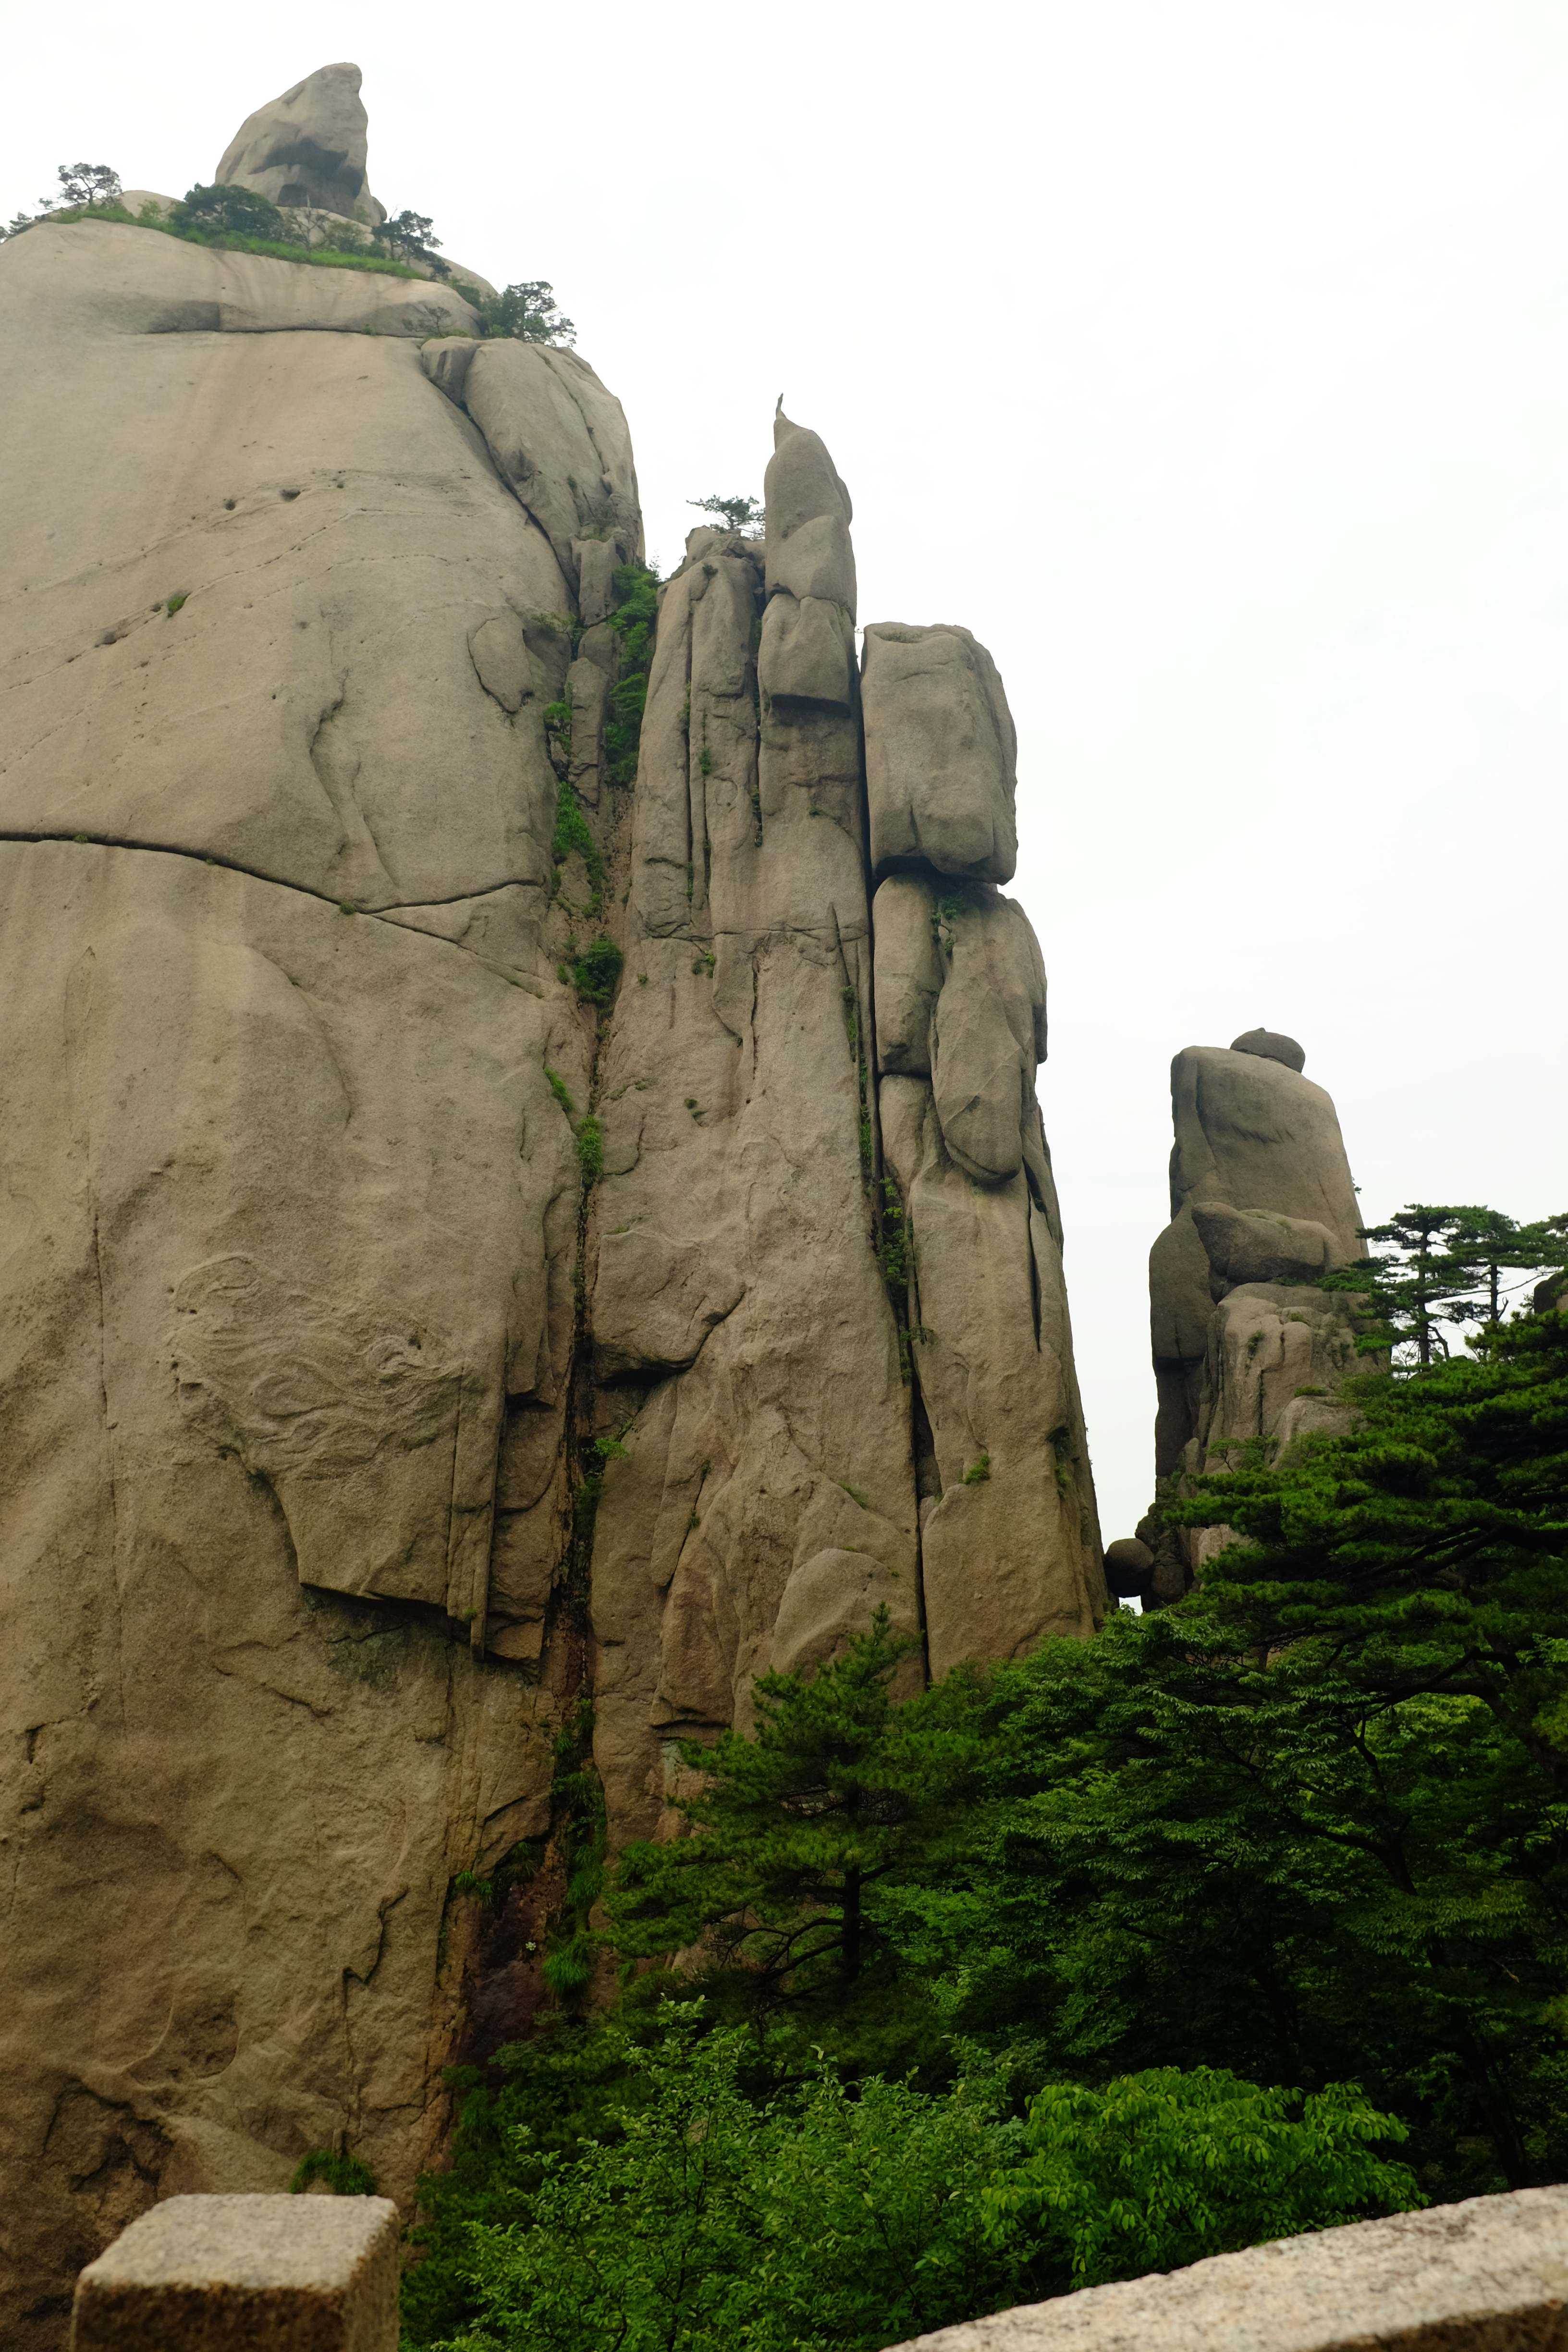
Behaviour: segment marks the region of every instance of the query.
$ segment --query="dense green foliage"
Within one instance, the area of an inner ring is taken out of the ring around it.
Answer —
[[[744,2029],[706,2030],[700,2004],[674,2005],[653,2040],[611,2024],[565,2053],[530,2053],[528,2105],[486,2105],[480,2125],[497,2183],[487,2198],[447,2179],[426,2257],[405,2292],[409,2340],[461,2352],[594,2352],[608,2342],[632,2352],[787,2352],[818,2343],[859,2352],[990,2309],[1283,2233],[1419,2202],[1409,2172],[1374,2151],[1394,2127],[1344,2085],[1306,2098],[1210,2073],[1157,2072],[1105,2086],[1049,2088],[1021,2109],[1000,2063],[970,2050],[941,2094],[873,2076],[857,2083],[812,2053],[786,2083],[761,2084],[753,2039]],[[443,2252],[462,2249],[461,2294]]]
[[[470,2086],[452,2170],[427,2189],[426,2259],[409,2284],[410,2342],[575,2347],[607,2333],[626,2346],[873,2347],[984,2308],[1354,2215],[1563,2177],[1568,2143],[1568,1318],[1550,1314],[1500,1322],[1469,1357],[1362,1383],[1360,1428],[1209,1481],[1181,1510],[1238,1533],[1183,1604],[897,1700],[902,1646],[884,1622],[813,1679],[771,1676],[757,1686],[756,1736],[683,1749],[687,1839],[630,1850],[607,1894],[605,1935],[629,1973],[608,2022],[568,2021]]]
[[[565,863],[574,854],[581,858],[591,887],[590,911],[596,912],[601,902],[605,880],[605,862],[572,785],[563,777],[558,784],[557,805],[552,845],[553,890],[558,890]],[[553,710],[566,714],[560,724],[565,727],[569,749],[570,707],[563,703],[548,707],[544,714],[547,737],[560,730],[552,728],[551,715]]]

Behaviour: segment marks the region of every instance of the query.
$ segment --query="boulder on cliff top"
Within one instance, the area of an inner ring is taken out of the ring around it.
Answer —
[[[1233,1039],[1230,1050],[1277,1061],[1298,1074],[1304,1069],[1305,1051],[1294,1038],[1258,1026]]]
[[[224,153],[215,173],[216,184],[246,186],[278,205],[309,206],[378,223],[387,218],[385,209],[371,194],[366,178],[368,123],[361,95],[361,69],[352,62],[325,65],[247,118]]]
[[[1015,814],[1016,739],[1001,681],[989,655],[967,631],[952,625],[916,626],[883,623],[865,629],[862,683],[871,854],[876,871],[924,861],[942,874],[999,883],[1011,878],[1017,860]]]

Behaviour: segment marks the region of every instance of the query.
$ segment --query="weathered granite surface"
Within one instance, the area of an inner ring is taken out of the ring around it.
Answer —
[[[420,368],[419,339],[470,314],[446,289],[207,251],[136,228],[40,227],[0,248],[0,379],[6,411],[0,738],[5,1339],[0,1366],[8,1881],[0,2044],[5,2170],[5,2342],[58,2344],[73,2270],[157,2193],[280,2187],[305,2148],[349,2141],[398,2195],[436,2150],[468,1941],[454,1880],[546,1830],[557,1696],[496,1655],[537,1642],[543,1601],[512,1569],[518,1518],[563,1485],[579,1169],[547,1067],[586,1098],[593,1040],[560,965],[552,841],[559,787],[542,715],[563,684],[574,601],[550,542],[498,474],[482,437]],[[521,1475],[505,1441],[521,1413],[549,1432],[544,1465]]]
[[[747,1720],[753,1674],[817,1662],[887,1603],[921,1675],[1093,1625],[1106,1606],[1035,1066],[1045,1048],[1044,968],[1027,919],[995,887],[1011,868],[1011,720],[990,660],[962,631],[873,632],[898,658],[860,709],[848,497],[818,436],[778,418],[764,541],[703,530],[662,593],[635,788],[606,756],[642,524],[620,407],[575,352],[484,341],[450,288],[216,252],[124,226],[37,227],[1,247],[0,852],[4,1244],[0,1258],[0,1720],[6,1745],[0,2168],[0,2335],[26,2352],[61,2343],[74,2272],[143,2208],[174,2193],[276,2191],[307,2149],[347,2147],[401,2200],[445,2130],[444,2064],[527,2030],[561,1911],[555,1745],[592,1742],[615,1838],[659,1825],[670,1738]],[[924,742],[905,841],[874,898],[868,771]],[[613,1007],[579,990],[580,957],[610,943],[626,956]],[[503,1864],[504,1904],[473,1890]]]

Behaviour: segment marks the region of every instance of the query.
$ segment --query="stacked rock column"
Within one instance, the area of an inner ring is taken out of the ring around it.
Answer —
[[[1020,1655],[1047,1634],[1088,1633],[1104,1612],[1099,1538],[1062,1270],[1060,1218],[1033,1076],[1046,1049],[1046,980],[1038,945],[1024,911],[996,888],[1016,868],[1016,737],[999,677],[987,652],[963,629],[885,625],[866,630],[863,689],[869,855],[878,881],[873,904],[879,1118],[887,1176],[902,1207],[921,1539],[921,1583],[931,1673],[936,1677],[964,1657]]]
[[[1333,1101],[1302,1073],[1305,1055],[1295,1040],[1260,1028],[1237,1037],[1229,1048],[1186,1047],[1172,1062],[1171,1220],[1150,1253],[1151,1338],[1158,1400],[1155,1445],[1156,1504],[1135,1538],[1112,1546],[1107,1560],[1118,1591],[1157,1604],[1180,1598],[1230,1535],[1228,1528],[1180,1529],[1164,1526],[1160,1502],[1201,1473],[1236,1466],[1237,1448],[1261,1442],[1276,1452],[1304,1435],[1345,1427],[1349,1412],[1338,1391],[1358,1364],[1354,1297],[1318,1287],[1319,1278],[1362,1255],[1360,1213]]]

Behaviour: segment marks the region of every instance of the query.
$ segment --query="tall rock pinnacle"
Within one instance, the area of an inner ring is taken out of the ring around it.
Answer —
[[[1292,1038],[1258,1028],[1236,1038],[1229,1049],[1187,1047],[1171,1066],[1174,1141],[1170,1168],[1172,1221],[1154,1243],[1150,1260],[1152,1349],[1158,1396],[1155,1468],[1158,1491],[1207,1470],[1224,1470],[1235,1444],[1261,1438],[1280,1446],[1311,1431],[1343,1425],[1336,1388],[1356,1363],[1353,1308],[1346,1296],[1316,1288],[1316,1278],[1361,1257],[1360,1214],[1334,1105],[1326,1091],[1303,1076],[1304,1053]],[[1160,1530],[1157,1509],[1139,1530],[1156,1553],[1151,1599],[1178,1598],[1229,1535],[1225,1529]],[[1142,1563],[1134,1563],[1127,1590],[1138,1590]]]
[[[327,64],[246,119],[216,166],[216,183],[247,187],[280,205],[319,208],[337,215],[383,221],[386,212],[370,194],[366,176],[368,121],[361,98],[362,69],[352,62]]]

